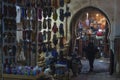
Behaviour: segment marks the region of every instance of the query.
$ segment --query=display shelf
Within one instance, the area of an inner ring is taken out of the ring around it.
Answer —
[[[18,36],[21,36],[21,40],[18,40],[18,44],[19,43],[22,45],[20,46],[21,50],[19,51],[21,54],[22,50],[21,52],[22,49],[23,51],[23,53],[25,58],[24,63],[25,61],[26,65],[31,66],[35,66],[36,64],[36,49],[37,51],[36,44],[36,33],[37,35],[36,30],[37,25],[36,27],[36,21],[37,21],[36,17],[33,17],[33,13],[34,14],[37,16],[36,12],[35,14],[36,11],[36,10],[35,6],[31,6],[31,1],[29,1],[30,5],[29,6],[28,8],[27,3],[28,1],[26,0],[17,0],[17,3],[16,4],[21,12],[21,18],[20,16],[21,20],[20,23],[17,24],[17,26],[20,26],[19,28],[17,27],[17,31],[22,33],[22,34]],[[17,62],[21,62],[23,60],[21,59],[22,60],[17,60]],[[19,58],[19,53],[18,56]],[[35,11],[33,11],[34,9]],[[20,41],[22,42],[19,42]]]
[[[42,76],[44,76],[44,73],[41,72],[39,75],[35,76],[30,76],[24,75],[20,75],[8,74],[3,74],[2,76],[4,80],[36,80]]]
[[[1,28],[2,32],[2,41],[1,39],[2,45],[2,65],[1,65],[3,68],[2,72],[3,74],[5,70],[7,65],[9,66],[16,63],[15,59],[16,55],[16,48],[17,50],[16,45],[16,0],[2,0],[2,11],[1,11],[3,15],[2,18],[2,30]]]

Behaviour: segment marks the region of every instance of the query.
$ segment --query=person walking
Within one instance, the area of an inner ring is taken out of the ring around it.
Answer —
[[[86,54],[86,58],[88,59],[90,68],[89,70],[90,72],[93,71],[93,65],[95,58],[95,56],[98,51],[98,50],[93,43],[94,42],[89,42],[88,45],[85,50]]]

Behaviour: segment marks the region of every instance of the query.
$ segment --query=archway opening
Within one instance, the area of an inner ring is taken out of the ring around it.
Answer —
[[[84,8],[80,10],[75,14],[73,18],[72,17],[70,32],[71,30],[71,42],[72,48],[71,46],[72,51],[70,52],[75,52],[76,49],[78,54],[78,55],[82,57],[83,59],[86,56],[84,50],[83,52],[84,46],[85,48],[88,44],[88,43],[92,41],[99,50],[99,51],[96,56],[96,59],[100,59],[103,58],[108,59],[107,61],[109,62],[109,56],[110,58],[109,49],[109,42],[110,44],[109,40],[110,28],[110,23],[108,18],[104,12],[97,8],[93,7],[88,7]],[[108,68],[105,69],[108,70]]]

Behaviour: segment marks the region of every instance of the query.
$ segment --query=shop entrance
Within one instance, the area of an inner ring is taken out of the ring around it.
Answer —
[[[96,59],[101,61],[101,59],[104,63],[104,60],[108,62],[109,64],[109,59],[110,55],[109,50],[109,45],[110,41],[109,43],[110,27],[110,23],[108,18],[105,13],[100,10],[100,9],[93,7],[88,7],[84,8],[77,12],[73,18],[72,17],[71,26],[71,35],[72,33],[71,39],[72,51],[70,52],[75,52],[73,51],[77,50],[78,55],[82,57],[82,59],[86,57],[84,50],[84,49],[88,44],[88,43],[92,41],[99,50],[99,51],[96,56]]]

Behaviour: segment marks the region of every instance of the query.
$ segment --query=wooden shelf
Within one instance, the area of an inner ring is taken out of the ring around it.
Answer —
[[[36,80],[40,77],[45,75],[42,73],[36,76],[33,76],[21,75],[8,74],[3,74],[2,76],[4,80]]]

